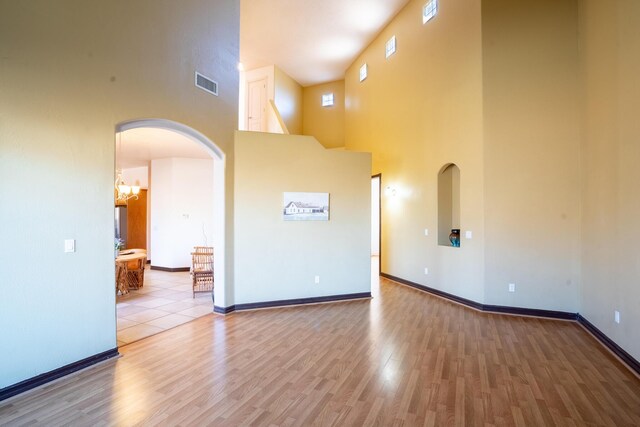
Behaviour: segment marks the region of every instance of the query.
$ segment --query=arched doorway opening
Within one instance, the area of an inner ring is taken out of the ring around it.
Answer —
[[[204,238],[205,246],[211,246],[215,247],[214,260],[215,283],[212,295],[216,306],[226,306],[225,283],[225,175],[225,154],[214,142],[198,131],[181,123],[163,119],[143,119],[121,122],[115,126],[116,144],[122,140],[123,136],[143,132],[154,132],[158,135],[172,135],[184,145],[195,146],[204,156],[213,160],[212,173],[208,175],[214,182],[206,182],[207,191],[212,192],[212,200],[205,202],[213,204],[207,214],[212,216],[208,220],[207,233],[210,239]],[[180,216],[188,223],[189,217],[189,208],[184,208],[184,212],[180,211]],[[203,245],[203,240],[194,241],[193,246]],[[116,156],[118,156],[118,145],[116,145]],[[156,257],[160,253],[156,248]],[[201,234],[205,234],[204,226]],[[153,251],[149,256],[154,257]],[[150,230],[151,236],[154,232]],[[150,178],[153,173],[149,173]],[[152,267],[154,263],[152,259]]]

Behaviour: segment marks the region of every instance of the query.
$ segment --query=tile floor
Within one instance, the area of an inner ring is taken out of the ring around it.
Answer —
[[[191,289],[191,280],[188,272],[177,272],[173,273],[147,269],[145,273],[144,286],[138,290],[131,290],[129,294],[122,296],[118,295],[116,300],[117,306],[117,336],[118,346],[122,346],[174,327],[213,312],[213,302],[210,293],[197,293],[193,299]]]

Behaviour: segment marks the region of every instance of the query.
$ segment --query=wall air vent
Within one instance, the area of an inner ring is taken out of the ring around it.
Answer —
[[[195,74],[195,85],[200,88],[218,97],[218,83],[215,81],[201,74],[196,71]]]

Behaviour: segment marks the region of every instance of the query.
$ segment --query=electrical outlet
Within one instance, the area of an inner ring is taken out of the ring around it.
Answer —
[[[465,231],[465,238],[468,239],[472,239],[473,235],[472,231]]]
[[[429,269],[425,267],[424,270],[424,274],[427,275],[429,274]]]
[[[315,282],[315,284],[319,284],[320,282],[320,276],[318,275],[316,275],[314,280]]]
[[[509,283],[508,288],[509,292],[515,292],[515,283]]]
[[[614,310],[614,319],[615,323],[619,324],[620,322],[620,312],[616,310],[615,312]]]
[[[427,236],[429,235],[429,231],[428,229],[424,229],[424,235]]]

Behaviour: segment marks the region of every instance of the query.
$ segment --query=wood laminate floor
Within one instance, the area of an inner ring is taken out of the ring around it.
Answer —
[[[382,279],[373,299],[237,313],[224,317],[211,314],[121,348],[122,357],[102,364],[0,403],[0,425],[119,425],[272,426],[317,425],[356,426],[364,425],[489,426],[517,425],[522,426],[640,426],[640,381],[576,323],[481,313]]]

